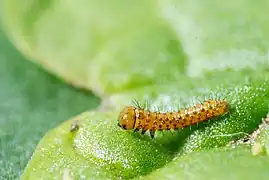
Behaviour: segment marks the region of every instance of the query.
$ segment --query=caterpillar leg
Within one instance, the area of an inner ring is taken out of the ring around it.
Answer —
[[[153,140],[155,133],[155,131],[154,130],[150,130],[150,135]]]
[[[142,129],[142,130],[141,134],[144,135],[147,130]]]

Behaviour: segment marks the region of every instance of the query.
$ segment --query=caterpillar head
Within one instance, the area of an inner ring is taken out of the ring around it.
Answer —
[[[127,106],[129,107],[126,107],[121,111],[119,116],[118,119],[118,126],[120,126],[122,128],[127,130],[132,129],[134,128],[136,119],[136,112],[135,114],[136,107],[131,106]]]

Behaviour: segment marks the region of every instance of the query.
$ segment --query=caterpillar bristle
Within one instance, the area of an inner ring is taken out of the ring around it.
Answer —
[[[139,103],[134,97],[132,101],[132,102],[134,106],[138,107],[139,109],[143,109]]]

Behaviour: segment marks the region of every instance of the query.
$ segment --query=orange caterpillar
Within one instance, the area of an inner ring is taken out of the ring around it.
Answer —
[[[142,129],[142,134],[149,130],[152,138],[154,137],[155,131],[175,129],[182,128],[188,126],[193,125],[199,122],[206,121],[212,118],[225,114],[228,110],[228,105],[227,101],[223,100],[206,100],[201,104],[197,104],[196,106],[181,110],[178,112],[168,112],[164,113],[156,112],[152,112],[148,111],[143,108],[139,107],[129,106],[125,107],[121,112],[118,118],[118,125],[124,129],[128,130],[133,129],[136,131]]]

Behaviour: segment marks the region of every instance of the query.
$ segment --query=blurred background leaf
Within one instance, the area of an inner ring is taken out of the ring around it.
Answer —
[[[49,71],[73,85],[91,90],[103,97],[135,88],[153,84],[161,84],[169,82],[180,81],[182,74],[193,77],[202,77],[208,72],[216,73],[230,69],[237,71],[248,69],[253,71],[257,70],[268,69],[268,47],[269,38],[266,12],[269,5],[266,0],[261,1],[257,4],[250,1],[239,0],[235,2],[231,0],[224,1],[205,0],[201,1],[193,0],[181,0],[141,1],[127,2],[123,0],[111,1],[94,1],[80,0],[72,2],[66,1],[37,1],[29,0],[21,2],[14,0],[3,0],[2,12],[3,20],[9,36],[19,49],[32,60],[40,64]]]
[[[28,61],[13,47],[7,39],[2,30],[0,30],[0,116],[0,179],[16,179],[24,168],[32,154],[41,137],[50,129],[54,127],[63,121],[79,113],[96,107],[99,103],[99,99],[90,93],[72,88]]]
[[[129,89],[150,84],[161,83],[171,80],[178,79],[179,75],[185,72],[186,64],[185,56],[182,50],[181,45],[173,30],[162,17],[156,16],[159,12],[158,6],[155,1],[140,1],[127,2],[122,0],[112,1],[94,1],[80,0],[75,2],[57,1],[35,1],[27,0],[28,4],[11,0],[4,0],[3,17],[3,22],[8,29],[7,32],[19,49],[25,54],[51,72],[61,77],[69,83],[79,87],[84,87],[93,91],[97,94],[104,96]],[[22,41],[20,37],[24,37]]]

